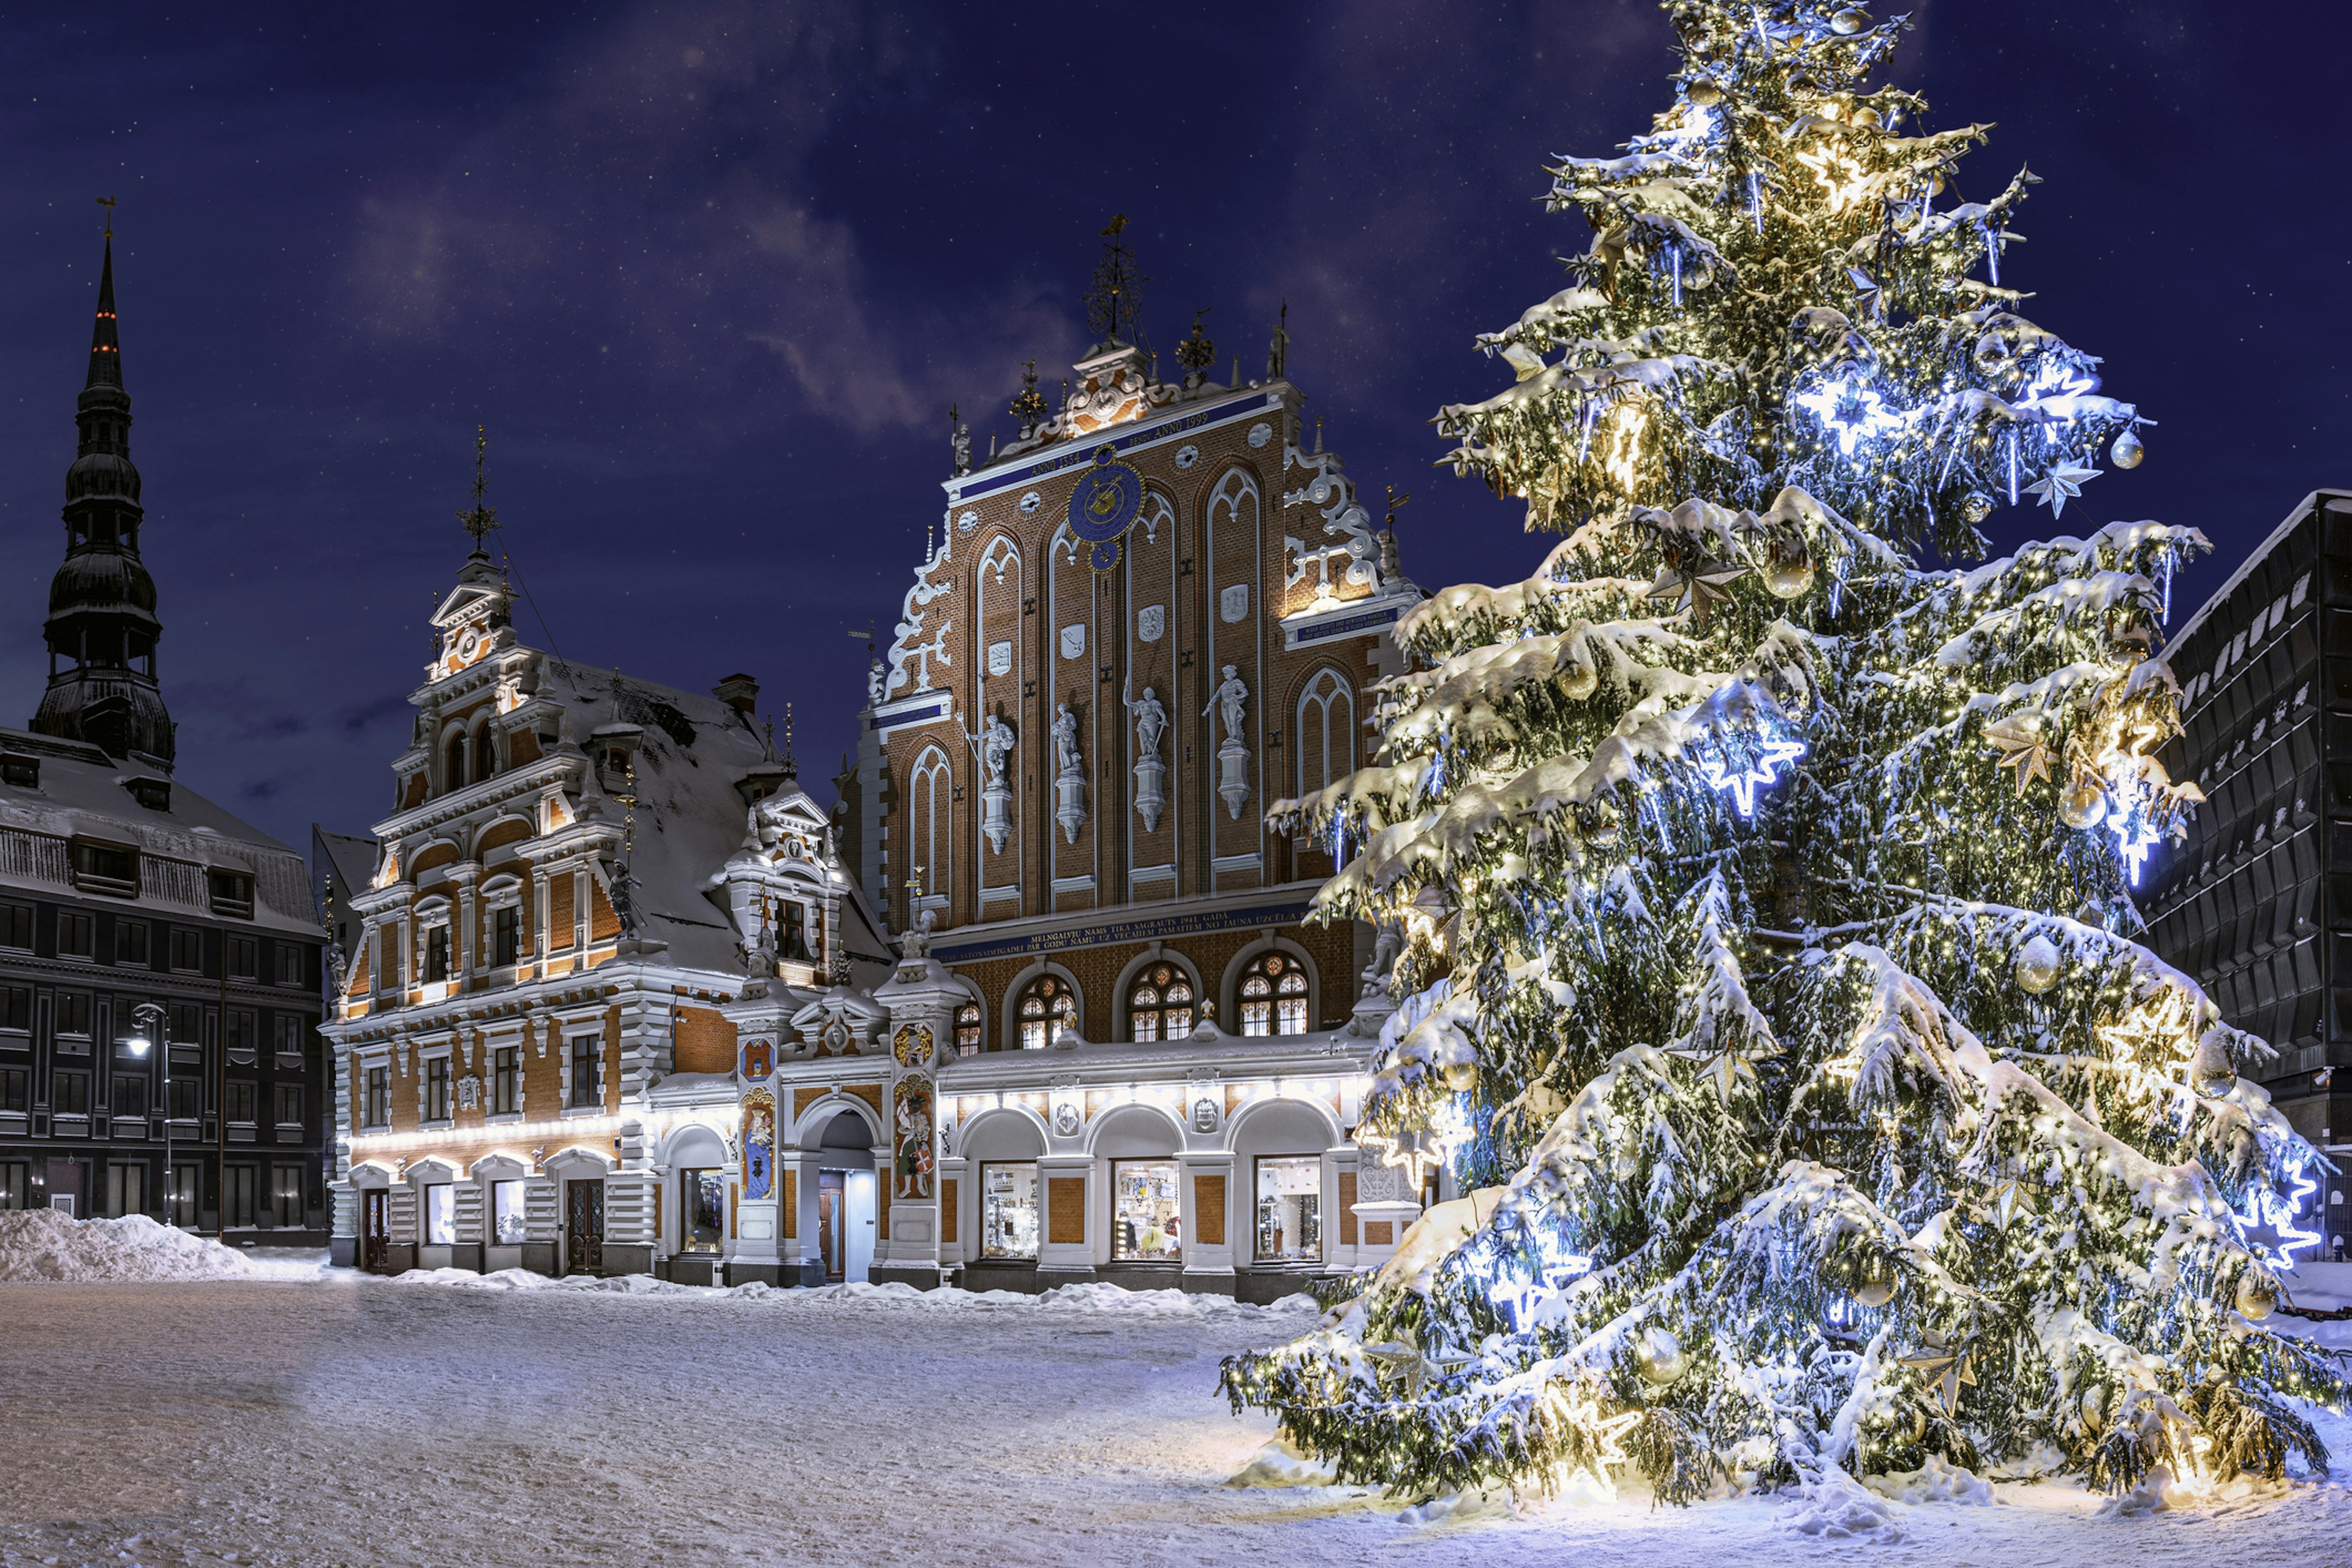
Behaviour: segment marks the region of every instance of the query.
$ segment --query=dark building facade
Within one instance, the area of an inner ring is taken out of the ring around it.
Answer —
[[[175,736],[155,673],[155,586],[139,559],[140,479],[129,458],[130,401],[121,379],[109,243],[65,508],[67,557],[52,583],[46,627],[51,679],[27,730],[0,729],[0,1208],[59,1207],[80,1216],[144,1215],[250,1244],[325,1245],[328,1092],[320,1036],[323,942],[300,857],[171,777]]]
[[[2352,1171],[2352,491],[2320,490],[2306,498],[2168,644],[2165,656],[2181,687],[2184,730],[2162,756],[2173,777],[2197,780],[2209,798],[2190,820],[2187,839],[2163,855],[2143,902],[2156,950],[2200,983],[2232,1024],[2271,1041],[2278,1058],[2251,1072],[2302,1134]],[[2352,1230],[2352,1177],[2330,1177],[2313,1200],[2324,1209],[2325,1249]]]

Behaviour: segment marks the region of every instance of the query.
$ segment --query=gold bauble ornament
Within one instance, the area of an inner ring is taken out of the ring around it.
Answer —
[[[2029,994],[2038,995],[2047,993],[2058,983],[2062,971],[2062,956],[2056,948],[2046,937],[2037,934],[2021,948],[2015,960],[2014,973],[2017,984]]]
[[[1688,82],[1685,96],[1689,103],[1700,108],[1709,108],[1720,102],[1723,95],[1720,86],[1711,79],[1700,78]]]
[[[1475,1086],[1478,1076],[1478,1066],[1474,1060],[1447,1063],[1441,1071],[1442,1079],[1449,1090],[1466,1091]]]
[[[1960,503],[1960,514],[1964,521],[1972,525],[1981,522],[1991,514],[1995,504],[1991,497],[1982,492],[1970,492]]]
[[[1811,589],[1815,576],[1815,568],[1809,551],[1800,542],[1792,546],[1774,551],[1763,572],[1763,578],[1769,592],[1780,600],[1792,600],[1801,596]]]
[[[1621,834],[1619,822],[1612,813],[1600,817],[1584,833],[1585,841],[1598,847],[1607,848],[1618,844]]]
[[[2070,829],[2087,830],[2095,827],[2105,819],[2107,809],[2105,794],[2095,781],[2086,780],[2074,785],[2063,798],[2060,812],[2061,819]]]
[[[1592,696],[1598,686],[1597,668],[1587,662],[1568,665],[1559,678],[1559,689],[1569,700],[1580,701]]]
[[[2134,429],[2127,427],[2116,437],[2111,447],[2111,459],[2116,468],[2128,469],[2137,468],[2144,458],[2145,453],[2144,446]]]
[[[1851,1279],[1851,1292],[1856,1301],[1867,1308],[1884,1307],[1892,1298],[1895,1290],[1896,1276],[1890,1261],[1882,1254],[1871,1252],[1857,1258],[1853,1266]]]
[[[2269,1316],[2278,1303],[2275,1283],[2266,1277],[2250,1269],[2241,1277],[2236,1294],[2235,1308],[2241,1315],[2252,1321],[2262,1321]]]
[[[1687,1370],[1687,1357],[1677,1337],[1663,1327],[1652,1326],[1644,1331],[1635,1351],[1636,1368],[1643,1379],[1654,1385],[1666,1385],[1680,1380]]]
[[[1865,13],[1857,7],[1848,7],[1836,12],[1830,21],[1833,31],[1842,36],[1850,36],[1859,33],[1868,25],[1868,18]]]

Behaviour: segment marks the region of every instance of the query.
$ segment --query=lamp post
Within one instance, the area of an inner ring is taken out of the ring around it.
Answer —
[[[166,1010],[163,1005],[150,1001],[132,1007],[133,1033],[125,1043],[133,1056],[143,1059],[151,1050],[160,1045],[163,1073],[163,1105],[165,1128],[164,1224],[172,1225],[173,1187],[171,1079],[168,1036],[165,1026]]]

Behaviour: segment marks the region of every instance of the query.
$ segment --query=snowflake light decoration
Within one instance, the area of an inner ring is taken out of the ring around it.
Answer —
[[[1774,767],[1782,763],[1792,763],[1805,754],[1805,744],[1794,740],[1766,740],[1759,744],[1755,763],[1742,772],[1734,773],[1727,760],[1720,756],[1703,759],[1699,766],[1712,787],[1731,792],[1738,814],[1745,819],[1753,816],[1759,787],[1769,787],[1775,780]]]

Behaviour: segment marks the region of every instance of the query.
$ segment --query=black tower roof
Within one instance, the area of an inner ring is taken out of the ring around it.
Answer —
[[[140,560],[141,479],[129,453],[131,399],[123,388],[109,230],[104,255],[87,374],[77,405],[78,451],[66,479],[66,557],[52,581],[45,635],[50,652],[50,681],[28,728],[35,732],[94,743],[114,756],[142,759],[168,773],[174,757],[173,730],[156,679],[155,647],[161,635],[153,581]]]

